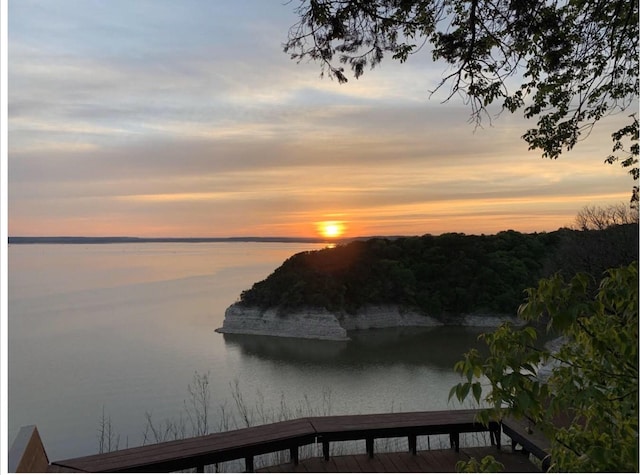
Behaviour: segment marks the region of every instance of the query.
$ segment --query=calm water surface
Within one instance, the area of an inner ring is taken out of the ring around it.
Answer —
[[[9,376],[9,439],[11,443],[22,425],[37,424],[51,461],[98,452],[98,430],[103,409],[120,439],[120,448],[142,444],[147,412],[158,425],[184,417],[189,384],[193,382],[194,372],[210,375],[212,413],[209,425],[214,431],[226,417],[236,417],[231,389],[238,385],[248,406],[256,415],[262,410],[278,414],[283,401],[290,410],[307,406],[334,414],[442,409],[455,406],[447,402],[449,388],[460,380],[451,368],[465,350],[475,345],[478,331],[459,328],[373,330],[352,333],[350,342],[332,342],[214,333],[214,329],[222,325],[225,309],[237,299],[241,291],[267,276],[288,257],[297,252],[320,248],[324,245],[281,243],[141,243],[97,245],[9,245]]]

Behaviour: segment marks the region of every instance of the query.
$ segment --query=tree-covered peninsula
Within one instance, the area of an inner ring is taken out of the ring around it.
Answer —
[[[608,267],[627,264],[638,257],[638,228],[635,223],[599,229],[573,230],[564,228],[553,232],[526,234],[509,230],[493,235],[470,235],[451,233],[435,236],[384,238],[357,240],[331,248],[299,253],[289,258],[266,279],[243,291],[236,305],[262,309],[275,309],[283,315],[304,308],[321,308],[333,313],[355,314],[362,307],[392,305],[445,320],[448,316],[473,313],[514,316],[523,299],[525,289],[536,285],[539,279],[557,273],[569,276],[579,270],[594,276],[594,283]]]

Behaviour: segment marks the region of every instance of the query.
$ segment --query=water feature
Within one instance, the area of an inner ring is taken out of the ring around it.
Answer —
[[[184,417],[188,397],[187,386],[193,382],[195,373],[209,375],[212,411],[210,426],[214,430],[234,409],[232,393],[238,386],[250,410],[279,412],[282,403],[293,409],[302,405],[337,414],[440,409],[456,407],[447,401],[449,389],[459,380],[451,367],[466,349],[475,345],[479,329],[451,328],[393,329],[352,332],[350,342],[337,342],[240,335],[221,335],[213,331],[223,323],[224,311],[253,282],[266,278],[282,261],[296,252],[320,248],[322,244],[278,243],[139,243],[131,244],[59,245],[9,245],[9,315],[8,435],[11,442],[21,426],[36,423],[51,460],[97,453],[99,421],[104,410],[119,438],[120,448],[142,444],[147,413],[159,424]]]

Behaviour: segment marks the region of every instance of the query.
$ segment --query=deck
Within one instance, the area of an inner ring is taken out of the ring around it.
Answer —
[[[467,460],[471,457],[481,458],[489,451],[500,460],[504,458],[507,471],[515,471],[520,464],[528,473],[536,468],[528,463],[528,454],[539,456],[536,444],[529,443],[526,433],[516,435],[512,428],[506,428],[519,439],[512,443],[511,450],[502,450],[500,438],[503,425],[500,421],[489,421],[486,425],[477,421],[478,410],[439,411],[311,417],[137,447],[100,454],[49,462],[34,425],[21,439],[20,446],[35,447],[29,456],[42,461],[50,472],[168,472],[195,468],[201,473],[208,466],[234,460],[243,460],[246,472],[254,472],[254,457],[283,451],[288,454],[288,465],[278,466],[278,471],[285,471],[286,466],[290,466],[292,471],[328,471],[333,472],[372,471],[454,471],[457,460]],[[388,454],[374,452],[375,440],[406,437],[408,452]],[[448,435],[451,450],[418,450],[418,436]],[[341,441],[359,441],[365,441],[365,454],[352,455],[330,454],[331,443]],[[461,447],[460,434],[486,432],[490,435],[491,447],[477,448]],[[300,460],[299,448],[316,444],[321,444],[323,458],[314,457]],[[23,464],[28,452],[21,455],[12,449],[15,466],[32,466]],[[515,453],[516,442],[523,446],[523,451]]]
[[[297,465],[291,463],[269,466],[256,471],[262,473],[410,473],[451,473],[456,472],[456,463],[462,460],[467,461],[472,457],[479,460],[488,455],[492,455],[497,460],[503,464],[505,473],[535,473],[540,472],[540,468],[533,463],[528,457],[519,452],[513,452],[508,449],[499,450],[495,447],[477,447],[473,448],[463,448],[457,453],[451,450],[434,450],[418,451],[416,455],[407,452],[381,453],[371,458],[366,454],[333,456],[328,462],[321,457],[310,458],[303,460]]]

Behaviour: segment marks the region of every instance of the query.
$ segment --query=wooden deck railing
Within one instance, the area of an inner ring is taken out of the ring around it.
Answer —
[[[285,450],[289,450],[291,459],[295,465],[298,461],[299,447],[316,443],[322,443],[324,457],[328,460],[330,443],[334,441],[365,440],[367,453],[373,458],[375,438],[407,437],[410,451],[415,454],[417,449],[417,437],[425,435],[449,434],[453,450],[459,450],[459,433],[489,431],[492,443],[500,447],[501,424],[497,421],[492,421],[487,425],[477,422],[477,410],[440,411],[317,417],[304,418],[225,432],[132,448],[107,453],[51,462],[47,471],[120,472],[166,472],[195,468],[202,473],[205,466],[244,458],[246,471],[253,471],[253,458],[258,455]]]
[[[30,425],[21,428],[8,453],[8,473],[27,472],[46,472],[49,466],[49,462],[44,447],[37,429],[35,425]]]
[[[526,418],[518,419],[514,417],[507,417],[502,420],[502,427],[504,432],[511,440],[512,451],[515,451],[517,444],[522,447],[522,452],[526,454],[530,453],[536,457],[541,461],[543,471],[548,471],[551,461],[550,454],[551,450],[550,448],[551,444],[549,440],[531,421]]]

